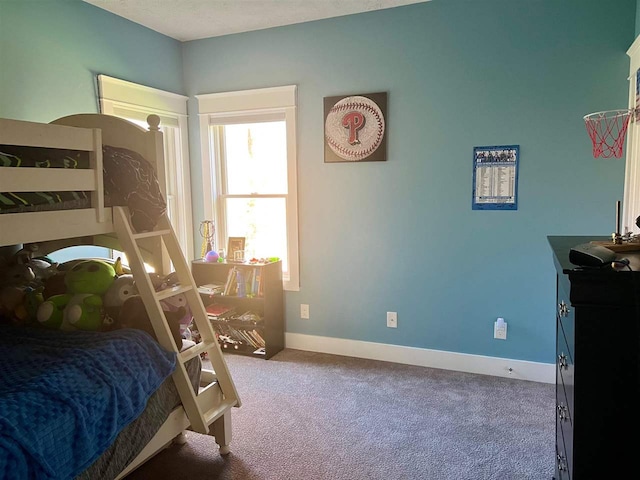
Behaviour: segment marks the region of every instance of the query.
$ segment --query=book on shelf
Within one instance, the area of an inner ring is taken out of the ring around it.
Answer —
[[[261,335],[255,330],[245,330],[245,332],[253,341],[252,343],[258,347],[263,347],[265,346],[265,342]]]
[[[259,297],[263,296],[262,274],[263,273],[261,268],[256,268],[254,279],[253,288],[254,295],[259,296]]]
[[[255,332],[250,330],[238,329],[234,329],[236,336],[242,339],[244,343],[251,346],[256,349],[265,346],[264,341],[260,341],[254,334]]]
[[[260,323],[263,321],[263,317],[259,314],[249,310],[240,315],[234,315],[234,319],[242,323],[255,325]]]
[[[237,285],[237,267],[231,267],[228,272],[227,279],[224,290],[224,295],[231,295],[235,294],[236,289]]]
[[[251,297],[263,297],[262,267],[258,266],[250,268],[241,268],[234,266],[228,271],[226,280],[222,289],[221,294],[226,296]]]
[[[222,342],[246,345],[254,349],[265,348],[266,345],[263,337],[255,330],[236,328],[230,325],[222,323],[218,323],[214,325],[217,338]]]
[[[207,284],[201,285],[197,287],[198,292],[203,294],[212,295],[219,294],[223,293],[225,285],[220,283],[211,283]]]
[[[235,308],[232,306],[221,304],[216,303],[212,303],[205,308],[207,316],[210,320],[218,320],[226,318],[230,316],[235,312]]]
[[[236,295],[239,297],[245,297],[247,294],[246,281],[244,273],[242,270],[238,269],[236,273]]]

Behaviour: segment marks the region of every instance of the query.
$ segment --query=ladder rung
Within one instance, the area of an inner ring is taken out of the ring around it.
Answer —
[[[155,293],[158,300],[161,300],[192,290],[192,286],[190,285],[182,286],[178,285]]]
[[[201,370],[200,385],[201,387],[205,387],[212,383],[217,381],[217,376],[215,372],[215,371],[203,368]]]
[[[180,353],[180,357],[182,362],[184,363],[200,354],[205,352],[211,348],[212,348],[216,345],[211,342],[201,342],[192,347],[191,347],[184,351]]]
[[[224,400],[218,404],[213,408],[207,411],[203,415],[206,424],[210,425],[227,411],[229,410],[237,404],[237,400]]]
[[[166,235],[170,235],[171,231],[167,229],[152,231],[147,232],[135,233],[132,235],[135,240],[137,240],[145,238],[160,237]]]

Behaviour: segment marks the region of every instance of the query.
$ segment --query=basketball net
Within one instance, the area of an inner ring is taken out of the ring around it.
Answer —
[[[593,145],[593,154],[594,158],[602,157],[607,158],[615,157],[619,159],[622,155],[623,146],[632,110],[613,110],[589,114],[584,117],[586,128]]]

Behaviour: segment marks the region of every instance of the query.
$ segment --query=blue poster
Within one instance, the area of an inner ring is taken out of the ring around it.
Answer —
[[[519,145],[508,145],[506,146],[490,146],[474,147],[473,158],[473,191],[472,210],[517,210],[518,165],[519,161]]]

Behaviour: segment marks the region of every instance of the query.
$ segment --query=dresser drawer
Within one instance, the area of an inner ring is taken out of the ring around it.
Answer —
[[[575,370],[572,356],[568,352],[570,351],[562,328],[560,320],[558,320],[557,343],[556,351],[557,351],[556,361],[557,371],[557,401],[564,400],[567,407],[569,420],[572,424],[574,415],[574,380]],[[558,391],[562,390],[564,397],[559,399]]]
[[[556,441],[557,445],[562,440],[564,464],[563,464],[567,469],[570,478],[573,474],[572,468],[573,462],[573,426],[569,416],[569,410],[567,406],[563,391],[559,390],[556,395],[562,398],[557,399],[556,410]]]
[[[564,384],[562,381],[558,381],[556,385],[556,415],[558,420],[563,424],[567,423],[573,426],[573,419],[572,417],[573,411],[569,403]],[[558,371],[559,374],[559,368]]]
[[[556,462],[555,475],[554,480],[570,480],[571,477],[568,468],[568,466],[563,444],[561,439],[558,439],[556,443]]]
[[[571,306],[568,290],[565,290],[565,281],[567,281],[566,276],[558,276],[558,282],[556,310],[557,317],[558,319],[565,337],[565,342],[567,346],[567,353],[571,358],[572,364],[575,352],[575,309]]]

